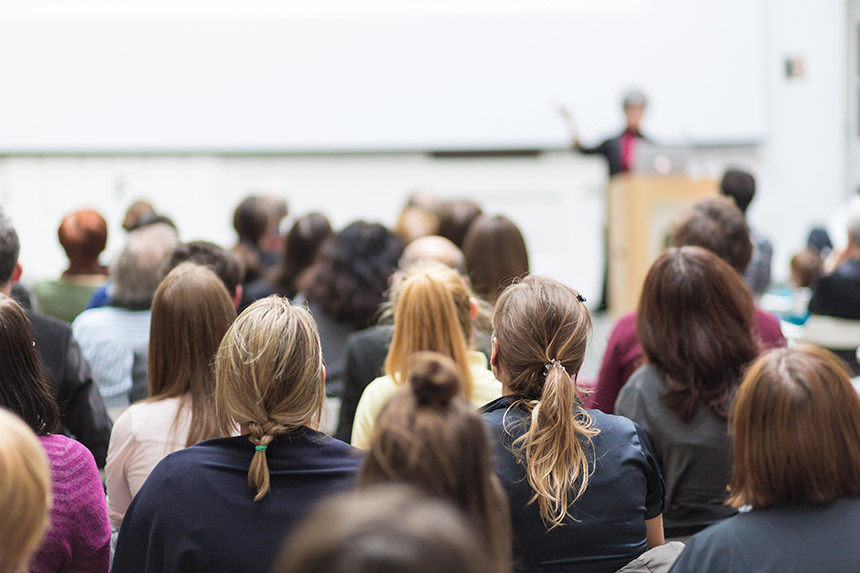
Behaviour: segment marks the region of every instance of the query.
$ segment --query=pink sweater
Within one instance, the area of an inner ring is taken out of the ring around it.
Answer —
[[[29,570],[36,573],[60,571],[96,573],[107,572],[109,568],[109,553],[110,529],[104,492],[93,456],[83,445],[76,441],[61,435],[40,436],[40,440],[46,451],[52,470],[53,505],[51,512],[51,524],[36,555],[31,562]]]

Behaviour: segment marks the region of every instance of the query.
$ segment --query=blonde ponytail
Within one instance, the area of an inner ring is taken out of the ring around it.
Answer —
[[[544,277],[530,276],[516,283],[502,294],[497,302],[493,323],[497,344],[499,369],[508,387],[519,399],[513,407],[520,407],[530,412],[530,422],[525,433],[514,441],[513,450],[525,467],[527,479],[535,493],[529,503],[537,502],[543,519],[550,529],[560,526],[571,515],[570,506],[586,492],[593,467],[592,439],[599,433],[586,411],[579,406],[571,373],[577,373],[583,361],[591,324],[590,316],[581,296],[565,285]]]

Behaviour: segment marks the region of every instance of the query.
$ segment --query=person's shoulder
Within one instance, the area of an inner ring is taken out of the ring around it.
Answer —
[[[663,389],[665,386],[665,381],[655,366],[650,363],[645,363],[634,371],[625,385],[620,392],[649,392],[654,389]]]
[[[83,468],[91,467],[96,472],[96,464],[91,451],[78,441],[61,434],[50,434],[39,437],[42,444],[54,469],[73,473],[77,473]]]
[[[383,340],[388,345],[393,335],[393,325],[376,325],[350,333],[347,337],[347,343],[356,345],[365,344],[373,344]]]

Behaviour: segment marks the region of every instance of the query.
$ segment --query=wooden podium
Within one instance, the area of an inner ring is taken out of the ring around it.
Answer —
[[[717,192],[718,186],[716,181],[709,179],[693,179],[683,176],[639,175],[619,175],[610,180],[608,191],[608,310],[615,318],[637,308],[641,289],[650,266],[665,248],[672,225],[699,199]]]

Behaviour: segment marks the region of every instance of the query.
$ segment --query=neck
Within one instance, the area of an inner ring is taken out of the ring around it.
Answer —
[[[97,260],[91,261],[74,261],[70,260],[69,268],[62,274],[73,274],[90,275],[107,274],[106,268],[99,264]]]
[[[0,285],[0,294],[2,294],[8,297],[11,297],[12,289],[12,282],[10,281],[2,285]]]

